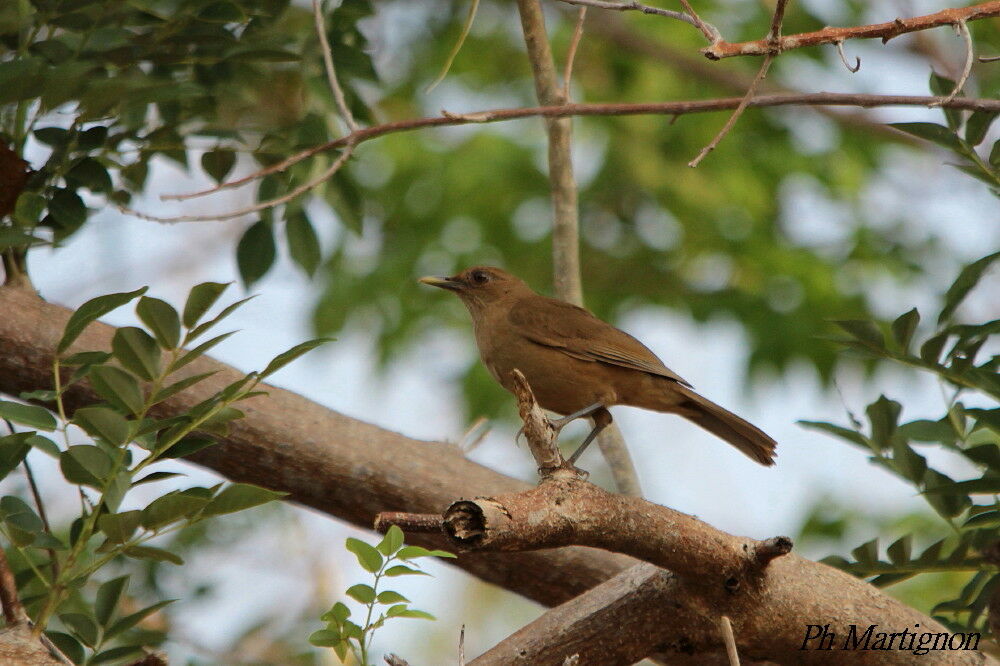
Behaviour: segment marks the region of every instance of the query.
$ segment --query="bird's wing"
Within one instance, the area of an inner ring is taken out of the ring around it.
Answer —
[[[519,301],[510,309],[508,317],[510,324],[523,337],[535,343],[557,349],[572,357],[593,362],[601,362],[642,371],[672,379],[686,386],[691,386],[687,381],[665,366],[655,354],[634,337],[599,319],[583,308],[558,300],[536,295]]]

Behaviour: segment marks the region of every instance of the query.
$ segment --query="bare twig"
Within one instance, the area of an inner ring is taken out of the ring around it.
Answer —
[[[966,50],[966,57],[962,72],[951,92],[944,98],[938,102],[936,102],[931,106],[939,106],[954,99],[962,90],[970,75],[974,59],[974,47],[971,34],[965,21],[963,20],[956,23],[956,30],[963,39]]]
[[[397,121],[360,129],[349,135],[307,148],[281,162],[243,177],[203,191],[181,194],[161,195],[161,199],[181,200],[204,196],[226,189],[235,188],[271,174],[283,171],[296,164],[317,154],[344,147],[351,143],[355,145],[390,134],[420,130],[426,128],[497,122],[536,117],[656,115],[678,116],[696,113],[716,112],[734,109],[743,102],[743,97],[688,101],[651,103],[573,104],[488,110],[465,114],[455,114]],[[850,106],[868,108],[887,106],[930,106],[941,98],[928,96],[880,95],[845,93],[785,93],[757,96],[748,102],[746,106],[756,108],[786,106]],[[956,98],[940,105],[949,108],[976,111],[1000,111],[1000,100],[983,98]],[[217,216],[204,216],[205,220],[223,219]],[[259,204],[265,207],[273,204]]]
[[[562,96],[563,100],[568,102],[570,99],[570,87],[574,63],[576,54],[583,32],[587,9],[585,6],[580,6],[578,10],[574,31],[567,53],[563,77],[563,83]]]
[[[695,168],[709,153],[715,149],[722,139],[726,136],[752,100],[757,87],[766,75],[774,56],[767,54],[750,86],[738,105],[727,121],[715,136],[687,166]]]
[[[688,1],[689,0],[679,0],[682,5],[688,14],[694,21],[696,25],[703,33],[710,43],[714,43],[721,39],[721,35],[715,27],[703,21]]]
[[[122,206],[117,206],[121,212],[146,220],[164,223],[191,222],[203,221],[224,220],[239,217],[286,203],[307,192],[329,179],[343,166],[352,155],[355,145],[348,141],[339,157],[323,173],[282,196],[233,211],[215,214],[166,217],[154,216]],[[362,130],[358,131],[343,138],[349,139]]]
[[[441,514],[418,514],[402,512],[381,512],[375,517],[374,528],[377,532],[383,533],[387,531],[390,526],[395,525],[401,528],[404,532],[419,533],[428,533],[441,532]]]
[[[945,9],[932,14],[905,19],[900,18],[884,23],[842,28],[828,27],[818,31],[784,36],[774,41],[766,39],[748,42],[733,43],[718,41],[700,51],[708,58],[714,60],[736,56],[760,56],[779,53],[789,50],[854,39],[882,38],[883,43],[902,34],[948,25],[955,25],[962,21],[971,21],[1000,16],[1000,1],[995,0],[967,7]]]
[[[846,69],[852,73],[856,73],[861,68],[861,61],[860,57],[856,56],[856,61],[853,67],[849,64],[844,51],[843,41],[841,40],[836,42],[836,48],[839,56]]]
[[[459,655],[459,662],[458,666],[466,666],[465,645],[465,624],[462,624],[461,626],[458,651]]]
[[[693,11],[689,14],[646,5],[634,0],[626,2],[614,2],[602,0],[558,0],[571,5],[592,7],[606,10],[619,11],[636,11],[647,14],[657,15],[685,22],[701,30],[711,44],[719,38],[720,33],[712,26],[703,22]]]
[[[337,78],[336,72],[332,57],[332,52],[328,42],[320,0],[313,0],[312,4],[315,26],[322,50],[327,79],[338,110],[349,132],[355,132],[358,127],[347,103],[345,96]]]
[[[689,162],[688,166],[694,168],[711,152],[728,133],[746,108],[756,91],[757,87],[766,75],[773,60],[774,54],[769,53],[765,58],[745,94],[741,102],[724,125],[716,135],[700,152],[694,159]],[[775,44],[780,39],[783,17],[788,0],[777,0],[769,31],[765,39],[770,43]]]
[[[740,666],[740,661],[731,621],[728,616],[722,615],[719,622],[720,630],[726,650],[729,666]]]
[[[470,8],[463,26],[462,31],[456,43],[447,57],[442,69],[439,74],[427,88],[424,93],[429,93],[441,83],[447,75],[451,68],[457,56],[466,40],[471,29],[478,10],[479,0],[471,0]]]
[[[982,63],[990,63],[1000,61],[1000,55],[996,56],[979,56],[978,61]]]

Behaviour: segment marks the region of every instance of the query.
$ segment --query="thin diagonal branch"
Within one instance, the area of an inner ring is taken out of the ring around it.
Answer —
[[[313,0],[312,4],[315,27],[320,43],[324,61],[326,76],[338,110],[350,133],[357,131],[358,126],[348,105],[343,90],[338,81],[332,57],[332,52],[328,40],[320,0]]]
[[[576,53],[583,34],[584,26],[587,10],[586,6],[581,6],[578,10],[574,31],[567,53],[563,77],[562,97],[567,103],[570,99],[570,87],[575,59]]]
[[[339,156],[323,173],[282,196],[233,211],[217,214],[165,217],[151,215],[122,206],[117,206],[121,212],[146,220],[164,223],[211,221],[224,220],[239,217],[283,204],[307,192],[332,177],[347,161],[352,155],[355,144],[348,142]],[[344,138],[354,137],[353,133]]]
[[[818,31],[783,36],[775,41],[764,39],[754,41],[734,43],[719,41],[701,50],[706,57],[713,60],[737,56],[763,56],[800,48],[832,43],[853,39],[865,39],[880,38],[884,43],[902,34],[948,25],[1000,16],[1000,0],[995,0],[966,7],[945,9],[935,13],[906,19],[900,18],[887,22],[846,28],[828,27]]]
[[[757,87],[766,75],[775,55],[768,53],[740,103],[725,124],[708,145],[704,147],[696,157],[688,163],[688,167],[696,167],[719,143],[728,133],[746,108],[756,91]],[[783,17],[788,0],[778,0],[775,9],[768,34],[766,40],[770,43],[777,43],[780,39]]]
[[[951,92],[939,102],[935,102],[932,106],[939,106],[954,99],[961,91],[969,78],[974,60],[974,47],[971,35],[965,20],[956,23],[956,30],[963,39],[966,50],[966,58],[962,72]]]
[[[614,11],[636,11],[646,14],[658,15],[687,23],[702,30],[710,42],[714,42],[712,35],[719,35],[718,31],[691,15],[681,12],[649,6],[636,1],[622,2],[615,2],[603,0],[558,0],[563,3],[578,6],[585,6]]]

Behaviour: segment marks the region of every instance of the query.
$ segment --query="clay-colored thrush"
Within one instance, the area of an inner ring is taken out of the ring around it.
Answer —
[[[566,417],[555,422],[557,429],[579,416],[590,416],[595,426],[569,461],[573,463],[599,432],[613,421],[608,406],[627,405],[678,414],[725,440],[762,465],[772,465],[776,442],[757,427],[693,391],[691,385],[664,365],[656,355],[634,337],[597,318],[583,308],[535,293],[520,279],[496,267],[476,266],[451,277],[423,277],[420,282],[455,292],[470,311],[480,356],[493,377],[508,391],[513,391],[512,372],[516,367],[524,374],[541,407]]]

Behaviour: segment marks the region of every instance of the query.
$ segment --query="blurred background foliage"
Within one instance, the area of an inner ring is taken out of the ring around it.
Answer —
[[[907,309],[878,302],[872,283],[906,285],[928,279],[928,267],[957,269],[962,260],[940,230],[915,229],[912,209],[869,205],[868,188],[929,146],[849,109],[819,110],[750,110],[699,169],[685,165],[724,123],[725,114],[575,119],[574,128],[586,305],[612,321],[645,307],[668,308],[700,321],[734,321],[746,332],[748,380],[805,365],[827,383],[846,355],[820,338],[831,333],[830,320],[879,320]],[[0,249],[8,269],[23,265],[27,248],[62,244],[107,205],[131,206],[145,190],[151,165],[164,161],[220,182],[341,135],[307,4],[278,0],[13,0],[0,4],[0,136],[11,152],[0,166],[17,171],[16,158],[30,155],[24,192],[12,210],[0,210]],[[500,263],[543,292],[551,282],[550,216],[542,123],[530,120],[397,134],[362,144],[347,167],[311,195],[244,221],[246,230],[232,248],[248,288],[279,261],[292,261],[307,277],[301,297],[315,300],[313,323],[319,334],[364,329],[386,367],[440,327],[469,328],[458,302],[419,289],[418,275],[450,273],[473,263]],[[326,6],[328,37],[352,110],[362,124],[536,103],[515,11],[507,2],[483,0],[471,32],[443,83],[427,92],[459,37],[468,1],[345,0]],[[573,75],[572,99],[581,102],[639,102],[741,96],[760,62],[743,57],[711,64],[696,54],[703,42],[697,31],[679,22],[591,11]],[[811,557],[849,550],[862,534],[889,532],[947,535],[949,528],[929,514],[881,516],[819,500],[801,529],[800,544]],[[928,13],[945,5],[937,2],[813,2],[790,3],[785,33]],[[874,46],[888,63],[864,63],[888,71],[957,74],[963,57],[958,39],[942,28]],[[778,58],[762,90],[834,88],[844,69],[831,47],[791,51]],[[697,9],[731,41],[759,38],[766,32],[773,3],[750,0],[704,0]],[[479,363],[470,363],[463,377],[467,416],[513,414]],[[292,190],[327,167],[337,155],[322,154],[261,181],[251,196],[264,201]],[[913,578],[897,588],[904,599],[927,611],[967,576],[946,573]],[[557,62],[562,65],[576,10],[551,1],[545,9]],[[977,62],[966,94],[994,98],[1000,84],[1000,65]],[[979,54],[1000,53],[1000,23],[982,20],[969,25]],[[271,638],[281,656],[247,657],[270,663],[313,663],[297,646]],[[228,535],[184,532],[174,547],[209,550]],[[256,634],[298,633],[288,617],[248,627],[242,645]],[[148,564],[148,598],[160,598],[158,564]],[[251,524],[242,518],[225,524],[235,540]],[[962,224],[995,224],[995,209]],[[336,226],[319,227],[330,209]]]

